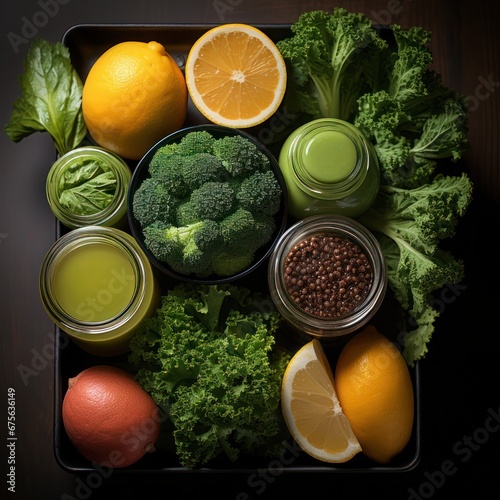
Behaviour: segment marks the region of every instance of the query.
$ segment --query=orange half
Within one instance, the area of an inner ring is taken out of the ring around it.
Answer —
[[[286,86],[286,68],[284,59],[273,41],[259,29],[249,25],[232,23],[218,26],[209,30],[194,43],[188,55],[185,70],[186,84],[193,103],[204,116],[216,124],[238,128],[252,127],[261,123],[270,117],[278,108],[283,98]]]

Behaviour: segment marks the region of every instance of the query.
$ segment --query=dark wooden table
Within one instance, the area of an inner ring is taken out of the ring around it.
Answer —
[[[21,0],[5,2],[0,22],[2,65],[1,126],[8,121],[14,99],[20,94],[17,79],[30,43],[35,35],[56,42],[70,26],[82,23],[217,23],[238,21],[249,23],[292,23],[303,10],[340,6],[365,13],[377,24],[419,25],[431,31],[435,67],[442,75],[445,83],[466,95],[471,105],[469,140],[471,148],[457,167],[468,172],[475,184],[475,201],[459,226],[454,253],[466,262],[465,281],[441,297],[442,313],[427,356],[421,363],[422,417],[421,463],[411,472],[399,474],[351,475],[340,474],[298,475],[265,474],[264,488],[253,488],[247,476],[198,475],[194,480],[185,475],[136,475],[95,479],[91,489],[81,487],[82,480],[62,470],[55,461],[53,450],[53,406],[54,396],[53,325],[43,312],[38,293],[38,274],[43,255],[55,239],[55,222],[45,199],[45,176],[56,155],[48,135],[37,134],[16,145],[0,133],[2,157],[0,169],[0,310],[2,341],[0,363],[3,404],[3,443],[7,442],[7,404],[9,387],[15,390],[16,426],[15,466],[16,492],[9,494],[7,481],[9,449],[3,444],[1,498],[36,500],[99,498],[163,498],[174,497],[193,498],[305,498],[325,492],[332,498],[385,498],[406,499],[471,497],[483,499],[499,498],[498,467],[500,463],[500,374],[497,345],[500,296],[498,251],[491,239],[498,235],[500,210],[500,143],[498,135],[500,104],[500,4],[494,1],[412,0],[349,1],[223,0],[102,2],[97,0]]]

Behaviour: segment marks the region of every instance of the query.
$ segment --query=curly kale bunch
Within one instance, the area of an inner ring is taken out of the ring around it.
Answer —
[[[281,416],[280,405],[281,380],[291,355],[277,348],[274,337],[282,320],[268,297],[234,285],[210,285],[200,286],[180,284],[163,297],[161,305],[153,316],[145,321],[131,342],[130,362],[136,374],[136,379],[168,416],[174,428],[173,435],[177,455],[182,465],[188,468],[197,467],[221,455],[232,461],[243,455],[279,456],[289,436]]]

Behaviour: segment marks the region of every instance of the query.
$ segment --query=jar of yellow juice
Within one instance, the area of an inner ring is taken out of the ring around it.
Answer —
[[[380,182],[380,173],[378,159],[372,145],[356,127],[345,121],[332,118],[322,118],[304,124],[291,133],[282,146],[279,156],[279,164],[285,180],[288,192],[289,212],[295,219],[301,219],[307,216],[323,214],[343,215],[354,219],[369,208],[378,193]]]
[[[69,335],[78,346],[90,353],[101,356],[119,355],[128,351],[131,338],[143,320],[154,312],[159,304],[160,290],[148,259],[131,235],[115,228],[100,226],[86,226],[69,232],[58,239],[47,252],[41,267],[39,282],[41,300],[47,313],[58,327]]]

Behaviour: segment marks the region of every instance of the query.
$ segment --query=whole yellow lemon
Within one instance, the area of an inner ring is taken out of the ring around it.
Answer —
[[[387,463],[405,448],[411,436],[414,418],[414,394],[412,382],[408,367],[401,353],[389,339],[370,325],[350,339],[342,349],[337,362],[335,373],[336,390],[340,404],[366,456],[379,463]]]
[[[165,136],[183,126],[187,111],[187,89],[183,73],[162,44],[152,41],[148,43],[136,41],[128,41],[114,45],[101,55],[92,66],[84,83],[82,99],[82,113],[89,132],[97,144],[127,159],[138,160],[157,142]]]

